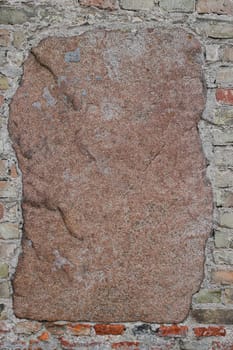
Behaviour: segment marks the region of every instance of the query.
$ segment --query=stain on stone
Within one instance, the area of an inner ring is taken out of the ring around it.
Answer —
[[[69,63],[72,62],[79,62],[80,60],[80,49],[78,48],[74,51],[72,51],[65,53],[65,62]]]
[[[109,31],[101,30],[89,31],[79,36],[60,38],[53,37],[42,41],[32,52],[25,64],[22,82],[11,103],[9,131],[23,176],[23,204],[24,230],[23,249],[13,281],[15,314],[21,318],[54,321],[62,319],[69,321],[89,321],[105,323],[132,321],[163,323],[176,323],[182,321],[188,313],[192,296],[198,289],[203,278],[204,248],[206,239],[211,231],[212,213],[212,199],[210,187],[205,178],[205,162],[197,129],[198,123],[205,104],[202,85],[202,67],[196,57],[202,55],[201,46],[197,39],[181,29],[158,28],[153,30],[141,30],[136,33],[118,30]],[[138,326],[138,332],[152,332],[149,326]],[[85,64],[66,64],[80,61],[80,50]]]

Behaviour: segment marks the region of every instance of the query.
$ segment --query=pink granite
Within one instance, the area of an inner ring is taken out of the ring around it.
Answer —
[[[131,321],[160,322],[180,322],[187,316],[192,294],[198,290],[203,276],[204,246],[211,229],[212,199],[210,187],[205,175],[205,163],[197,127],[205,102],[202,80],[202,57],[200,44],[193,36],[181,29],[171,29],[158,28],[140,30],[139,32],[98,30],[69,38],[48,38],[32,51],[25,64],[23,78],[11,105],[9,130],[23,176],[23,206],[24,226],[23,249],[13,282],[14,292],[14,310],[17,317],[38,320],[57,320],[107,322]]]

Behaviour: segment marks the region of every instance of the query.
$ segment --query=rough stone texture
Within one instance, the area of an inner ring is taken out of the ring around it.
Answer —
[[[221,309],[195,309],[197,310],[192,310],[192,315],[193,317],[197,322],[206,324],[210,323],[215,324],[227,324],[232,325],[233,321],[233,310]]]
[[[23,254],[20,259],[14,280],[14,309],[18,317],[46,320],[79,320],[109,322],[136,321],[177,322],[183,320],[188,313],[192,294],[198,290],[202,278],[204,257],[204,245],[210,231],[212,204],[210,188],[205,178],[205,165],[197,129],[197,124],[205,102],[201,80],[201,50],[199,42],[191,35],[180,29],[171,30],[161,28],[144,30],[138,33],[115,31],[103,31],[87,32],[79,37],[47,39],[35,48],[25,64],[24,77],[12,103],[9,130],[19,161],[24,183],[24,198],[23,202],[24,228]]]
[[[161,8],[167,11],[172,12],[190,12],[194,11],[195,7],[195,0],[160,0],[160,4]]]
[[[233,13],[233,1],[231,0],[198,0],[197,5],[197,12],[200,13],[208,13],[225,14],[232,15]]]
[[[80,0],[80,5],[85,6],[94,6],[103,9],[113,10],[117,8],[118,6],[117,0]]]
[[[120,6],[124,9],[137,11],[135,10],[149,10],[153,8],[154,6],[154,0],[121,0],[120,2]]]

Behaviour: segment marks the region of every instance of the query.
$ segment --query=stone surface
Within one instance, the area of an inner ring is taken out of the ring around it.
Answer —
[[[30,9],[32,8],[28,6],[21,6],[20,8],[5,6],[1,6],[0,9],[0,24],[9,24],[11,25],[22,24],[28,21],[33,17],[35,16],[34,10]]]
[[[79,0],[80,4],[80,5],[85,6],[94,6],[103,9],[113,10],[117,8],[118,6],[117,0]]]
[[[227,324],[231,325],[233,322],[233,310],[231,309],[193,309],[191,313],[193,317],[197,322],[207,324]]]
[[[160,0],[160,4],[161,8],[169,12],[190,12],[194,11],[195,7],[195,0]]]
[[[6,278],[8,275],[9,270],[8,272],[8,270],[9,268],[7,264],[5,263],[0,263],[0,278]]]
[[[154,6],[154,0],[121,0],[120,2],[120,6],[124,9],[137,11],[135,10],[149,10],[153,8]]]
[[[233,271],[228,271],[221,270],[217,271],[212,271],[212,282],[224,285],[225,284],[233,284]]]
[[[0,77],[0,90],[7,90],[9,87],[9,85],[7,77],[1,76]]]
[[[177,322],[183,320],[188,312],[192,294],[197,291],[202,280],[204,257],[204,245],[211,227],[212,198],[209,185],[205,177],[205,166],[197,126],[205,101],[201,79],[201,48],[199,42],[191,35],[180,29],[170,30],[161,28],[144,30],[135,33],[124,31],[90,31],[78,37],[68,38],[51,38],[43,41],[32,53],[25,64],[23,80],[12,102],[9,129],[23,175],[24,187],[23,215],[24,219],[24,231],[23,250],[14,279],[14,310],[18,317],[52,321],[54,320],[112,322],[136,321]]]
[[[222,58],[223,60],[232,62],[233,60],[233,46],[227,46],[229,47],[225,47],[223,50]]]
[[[224,297],[224,302],[228,304],[232,304],[233,302],[233,289],[231,288],[226,288],[224,291],[223,295]]]
[[[4,29],[0,29],[0,46],[9,46],[10,42],[10,35],[9,31]]]
[[[10,292],[9,283],[7,282],[1,282],[0,285],[0,298],[9,298],[10,296]]]
[[[3,239],[15,239],[19,238],[19,231],[18,226],[17,224],[9,223],[1,223],[0,226],[0,238]]]
[[[216,79],[217,84],[221,86],[225,85],[229,86],[233,84],[233,68],[231,67],[222,67],[218,70],[217,74]]]
[[[231,0],[198,0],[197,5],[197,12],[200,13],[208,13],[225,14],[232,15],[233,13],[233,1]]]
[[[221,302],[221,291],[219,290],[212,290],[202,289],[195,295],[193,299],[195,303],[217,303]]]
[[[201,33],[206,35],[209,37],[213,38],[228,39],[233,38],[233,28],[232,23],[230,20],[229,22],[225,21],[216,21],[212,20],[214,21],[201,22],[197,23],[198,29]]]
[[[233,89],[222,89],[220,88],[216,90],[216,98],[218,102],[226,104],[233,105]]]

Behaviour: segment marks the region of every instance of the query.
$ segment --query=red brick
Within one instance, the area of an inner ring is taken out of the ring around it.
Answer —
[[[120,335],[125,331],[125,327],[124,325],[110,324],[96,324],[94,327],[95,331],[97,335]]]
[[[166,337],[172,336],[170,337],[177,336],[186,336],[186,335],[188,331],[188,327],[186,326],[181,326],[174,324],[175,325],[167,326],[160,326],[159,328],[158,335]]]
[[[101,9],[113,10],[117,9],[117,1],[115,0],[80,0],[80,5],[85,6],[92,6],[97,7]]]
[[[112,349],[125,350],[139,350],[139,342],[128,342],[124,341],[126,342],[121,342],[113,343],[112,345]]]
[[[59,337],[60,343],[62,346],[62,348],[67,349],[73,349],[75,347],[75,343],[72,343],[63,337],[61,337],[60,339]]]
[[[216,336],[224,336],[226,335],[226,331],[224,327],[222,326],[211,326],[207,327],[198,327],[194,328],[194,332],[197,337],[201,337]]]
[[[216,97],[217,101],[223,103],[233,105],[233,89],[217,89],[216,92]]]
[[[67,324],[67,328],[73,335],[84,336],[89,336],[91,331],[91,326],[86,324],[69,324],[68,326]]]
[[[45,331],[39,336],[38,335],[38,339],[41,341],[48,341],[50,337],[49,333]]]

